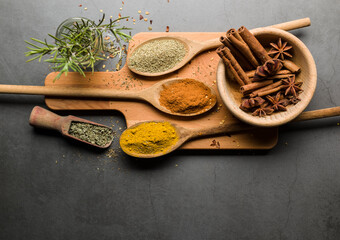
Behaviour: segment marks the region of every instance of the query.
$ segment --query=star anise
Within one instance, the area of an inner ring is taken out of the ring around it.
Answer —
[[[275,110],[271,107],[268,107],[268,103],[265,103],[261,105],[260,104],[259,108],[258,108],[251,114],[254,116],[265,117],[267,115],[271,115],[274,111]]]
[[[300,101],[302,100],[298,97],[292,96],[288,96],[288,99],[290,103],[295,105],[296,104]]]
[[[250,111],[252,107],[253,108],[261,105],[266,101],[262,98],[260,97],[256,97],[254,98],[243,98],[241,103],[240,108],[241,109],[245,111]]]
[[[267,98],[272,104],[272,108],[276,111],[285,111],[287,110],[286,106],[289,104],[289,100],[285,98],[281,99],[281,94],[282,93],[278,92],[275,97],[268,95]]]
[[[270,55],[276,55],[272,58],[277,59],[280,57],[283,61],[285,56],[292,57],[292,55],[287,52],[288,50],[292,49],[292,46],[287,46],[287,42],[282,43],[282,41],[280,37],[277,43],[278,44],[272,43],[269,44],[273,47],[268,53]]]
[[[257,67],[256,71],[254,75],[253,81],[259,81],[269,76],[275,75],[283,66],[281,60],[277,59],[272,59],[267,61],[261,66]]]
[[[284,79],[282,80],[283,84],[283,89],[286,89],[285,94],[286,95],[294,95],[292,96],[297,97],[297,93],[303,90],[301,88],[302,82],[295,82],[295,75],[292,76],[287,79]]]

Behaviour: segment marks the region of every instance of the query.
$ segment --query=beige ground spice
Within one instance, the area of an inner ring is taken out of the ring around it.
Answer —
[[[151,41],[137,48],[131,55],[128,62],[130,68],[134,69],[141,72],[153,73],[162,72],[172,68],[180,62],[181,62],[186,54],[186,48],[183,43],[177,40],[169,39],[160,39]]]

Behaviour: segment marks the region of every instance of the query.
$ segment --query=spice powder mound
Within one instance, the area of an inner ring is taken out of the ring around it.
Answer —
[[[122,134],[120,140],[120,144],[125,153],[144,154],[155,154],[165,152],[178,142],[178,135],[175,128],[168,122],[145,122],[135,127],[125,130]]]
[[[170,84],[165,86],[160,93],[160,98],[159,100],[162,106],[163,106],[172,112],[177,113],[188,114],[200,112],[209,108],[216,103],[216,96],[211,92],[210,88],[201,82],[195,80],[189,79],[183,79]]]
[[[157,40],[154,40],[144,44],[139,47],[133,52],[129,58],[128,64],[130,68],[134,69],[140,72],[153,73],[163,72],[172,68],[180,62],[185,56],[187,51],[185,45],[181,42],[177,40],[169,39],[161,39]]]

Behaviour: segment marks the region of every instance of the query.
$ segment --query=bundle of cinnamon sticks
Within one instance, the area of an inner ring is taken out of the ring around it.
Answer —
[[[302,91],[301,87],[302,83],[295,82],[295,75],[301,71],[300,67],[293,62],[283,58],[288,56],[293,57],[288,51],[293,47],[287,45],[287,42],[282,43],[280,38],[277,44],[271,43],[272,48],[268,53],[266,50],[251,32],[246,27],[242,26],[237,30],[232,28],[226,32],[226,36],[221,36],[220,40],[222,44],[216,51],[223,61],[226,67],[227,71],[240,86],[240,90],[243,95],[242,102],[240,108],[245,111],[250,112],[254,115],[262,117],[271,114],[276,111],[285,111],[288,104],[295,104],[299,101],[298,94]],[[271,57],[272,53],[276,56]]]

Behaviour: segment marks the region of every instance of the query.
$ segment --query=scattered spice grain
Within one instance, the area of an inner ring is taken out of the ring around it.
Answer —
[[[106,154],[107,157],[110,158],[116,158],[117,156],[117,154],[115,150],[113,149],[109,149]]]

